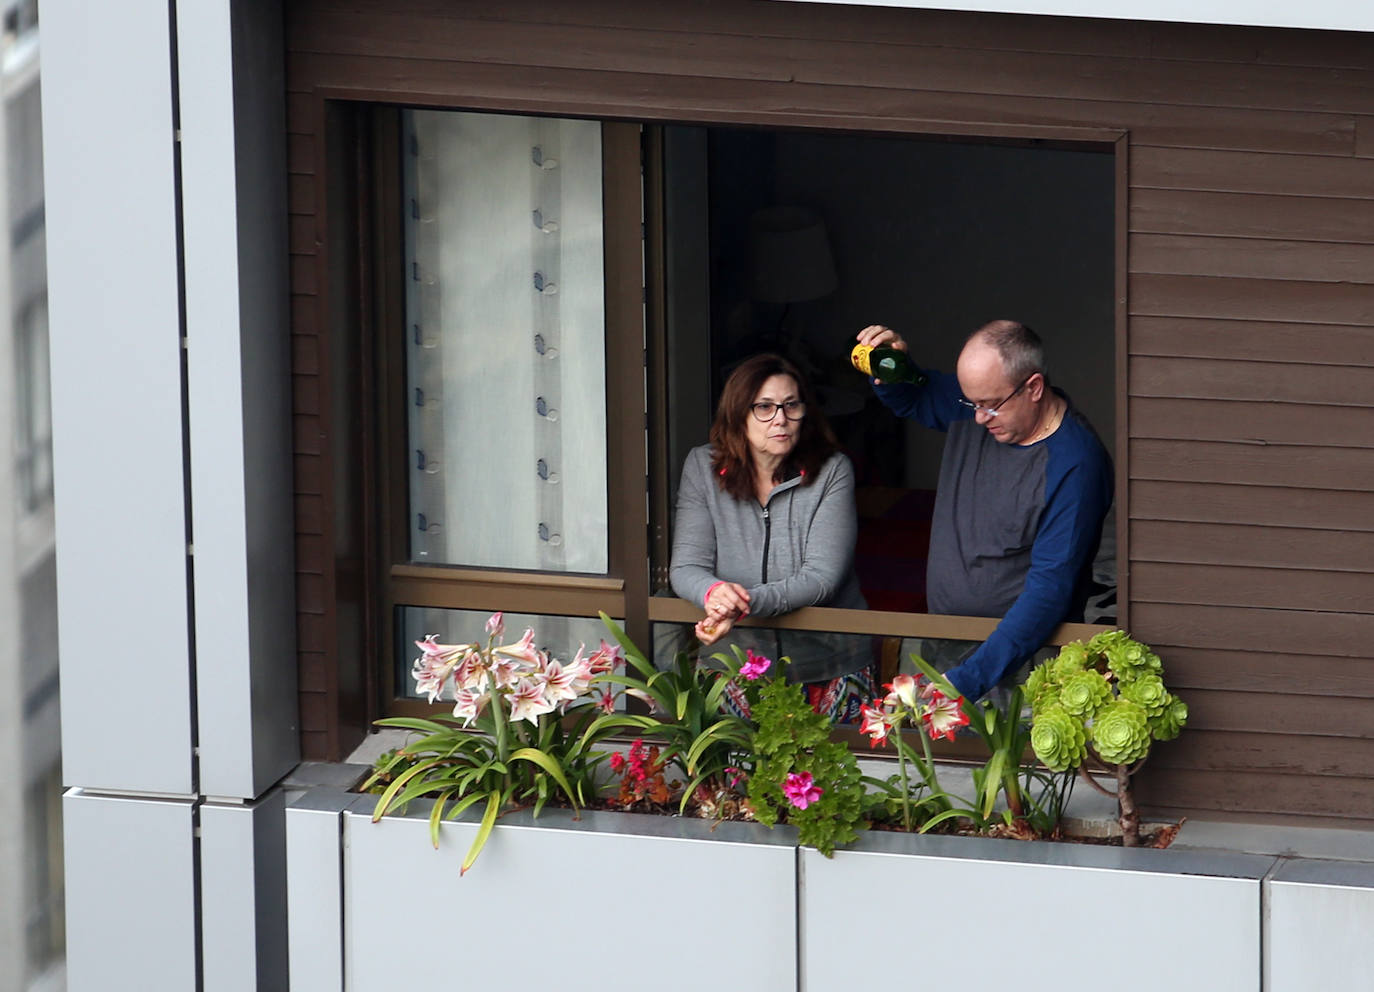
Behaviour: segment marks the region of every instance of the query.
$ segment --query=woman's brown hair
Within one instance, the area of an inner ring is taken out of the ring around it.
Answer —
[[[751,406],[766,380],[776,375],[786,375],[797,383],[798,397],[806,406],[795,446],[779,467],[773,481],[780,482],[800,472],[803,486],[814,482],[822,465],[838,448],[838,443],[808,384],[797,368],[781,356],[769,353],[757,355],[742,362],[727,379],[719,401],[709,437],[712,448],[712,465],[722,490],[740,500],[755,498],[753,464],[747,438],[747,418],[752,416]]]

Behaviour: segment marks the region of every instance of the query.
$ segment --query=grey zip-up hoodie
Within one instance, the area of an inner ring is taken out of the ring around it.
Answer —
[[[670,579],[675,594],[702,607],[709,587],[718,580],[737,582],[749,592],[751,617],[774,616],[812,605],[866,609],[853,568],[857,527],[852,464],[838,451],[823,464],[814,483],[803,485],[800,475],[776,485],[763,507],[754,500],[738,500],[723,490],[712,469],[710,445],[693,448],[685,461],[677,501]],[[769,655],[786,647],[793,663],[789,675],[793,680],[814,681],[852,672],[871,659],[851,638],[787,631],[785,644],[770,633]],[[730,637],[747,635],[740,627]]]

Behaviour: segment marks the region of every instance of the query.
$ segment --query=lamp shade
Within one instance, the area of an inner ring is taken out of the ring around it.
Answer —
[[[790,303],[821,298],[835,291],[838,281],[824,221],[814,211],[794,206],[775,206],[758,211],[750,217],[751,297],[761,302]]]

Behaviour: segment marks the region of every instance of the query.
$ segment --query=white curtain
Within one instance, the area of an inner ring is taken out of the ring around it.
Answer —
[[[411,557],[421,562],[584,573],[607,572],[607,544],[604,299],[600,123],[458,112],[411,111],[405,121],[407,344]]]

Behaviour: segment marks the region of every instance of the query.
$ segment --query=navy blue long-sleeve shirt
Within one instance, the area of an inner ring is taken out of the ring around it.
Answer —
[[[1026,446],[998,443],[958,400],[962,394],[955,375],[933,371],[926,386],[874,386],[878,397],[896,413],[947,433],[932,522],[926,593],[932,613],[1002,618],[992,635],[946,676],[969,700],[981,697],[1008,673],[1032,656],[1061,622],[1080,620],[1103,521],[1113,497],[1112,462],[1090,424],[1069,404],[1059,428],[1046,439]]]

